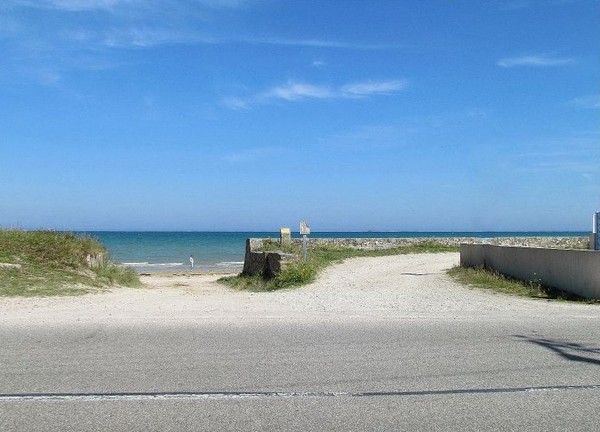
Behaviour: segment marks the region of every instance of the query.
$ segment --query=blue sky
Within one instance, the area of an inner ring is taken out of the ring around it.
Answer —
[[[313,230],[590,230],[592,212],[600,210],[600,6],[599,0],[328,0],[2,0],[0,10],[0,227],[82,230],[273,230],[307,220]]]

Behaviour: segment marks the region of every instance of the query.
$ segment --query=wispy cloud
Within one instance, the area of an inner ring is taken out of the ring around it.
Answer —
[[[529,172],[553,174],[562,173],[570,173],[580,175],[587,179],[600,177],[600,155],[598,151],[598,131],[589,133],[576,134],[534,143],[526,143],[522,145],[531,151],[506,156],[513,161],[511,165],[521,172]]]
[[[219,8],[234,8],[245,7],[252,1],[248,0],[193,0],[198,3],[208,7]]]
[[[321,144],[329,147],[355,151],[393,148],[403,145],[415,145],[424,141],[425,137],[453,134],[457,131],[475,127],[480,129],[488,115],[486,111],[478,108],[468,108],[450,112],[443,112],[435,114],[414,116],[404,118],[392,123],[366,125],[348,129],[323,138]]]
[[[100,31],[88,31],[89,36],[86,42],[101,47],[129,49],[127,48],[150,48],[165,45],[207,45],[230,44],[261,45],[318,48],[345,49],[350,50],[376,50],[392,48],[392,46],[374,45],[341,42],[329,40],[307,40],[254,38],[241,35],[234,37],[225,37],[215,34],[210,36],[209,32],[190,27],[162,26],[153,26],[142,23],[132,23],[125,26],[114,27]],[[321,66],[325,63],[320,63],[313,66]]]
[[[69,71],[87,70],[87,66],[78,67],[78,59],[86,59],[85,63],[122,64],[122,50],[148,50],[158,47],[173,45],[246,45],[349,50],[371,50],[386,49],[394,47],[349,41],[332,40],[325,38],[279,38],[275,36],[264,37],[259,34],[229,31],[223,21],[229,18],[233,10],[245,11],[265,0],[0,0],[0,39],[2,55],[0,66],[2,76],[20,80],[33,79],[45,84],[61,82]],[[330,97],[322,94],[323,88],[297,88],[273,90],[273,95],[261,95],[262,99],[276,98]],[[243,105],[250,101],[230,99],[230,105]],[[316,62],[314,67],[322,67],[324,63]],[[39,19],[40,15],[49,19]]]
[[[375,94],[380,95],[386,95],[396,93],[404,89],[407,85],[406,81],[400,80],[391,80],[389,81],[372,81],[353,83],[345,85],[341,88],[341,94],[348,97],[353,96],[366,96]]]
[[[131,49],[147,49],[167,45],[194,45],[224,43],[228,41],[210,36],[219,32],[218,26],[213,23],[220,9],[241,9],[258,0],[0,0],[0,49],[3,53],[0,65],[3,78],[14,80],[32,79],[42,84],[58,84],[71,71],[106,69],[123,63],[123,56],[116,50]],[[40,15],[49,19],[39,19]]]
[[[410,129],[405,129],[395,125],[367,125],[351,130],[339,132],[323,140],[322,145],[338,149],[355,151],[359,151],[388,148],[394,147],[406,143],[408,137],[413,135],[414,131]]]
[[[307,99],[363,98],[373,96],[380,96],[397,94],[406,88],[408,82],[404,80],[388,80],[386,81],[369,81],[349,83],[339,87],[335,87],[298,82],[291,81],[284,85],[274,87],[266,91],[247,97],[232,97],[224,99],[224,104],[229,107],[235,109],[244,109],[256,105],[265,104],[282,100],[290,102]]]
[[[230,164],[245,163],[261,160],[271,160],[285,154],[290,153],[290,149],[282,147],[276,147],[272,146],[270,147],[259,147],[239,150],[225,154],[222,158],[223,161]]]
[[[600,95],[593,95],[589,96],[578,97],[573,99],[568,102],[570,106],[586,109],[600,109]]]
[[[371,50],[382,50],[395,48],[399,47],[396,45],[370,44],[322,39],[297,39],[275,38],[240,37],[240,38],[230,41],[250,44],[265,45],[290,46],[301,47],[326,48],[342,49]]]
[[[588,0],[499,0],[498,5],[500,9],[510,11],[516,11],[526,9],[545,7],[549,7],[572,4]]]
[[[203,6],[213,8],[238,8],[247,4],[250,0],[164,0],[161,2],[157,1],[139,0],[6,0],[10,4],[41,9],[53,9],[67,11],[86,11],[101,10],[116,11],[123,8],[148,9],[153,8],[161,3],[167,8],[182,4]]]
[[[295,83],[291,82],[286,85],[275,87],[265,93],[259,95],[259,99],[265,100],[278,99],[282,99],[288,101],[293,101],[306,98],[313,98],[322,99],[335,97],[335,92],[327,87],[303,83]]]
[[[74,41],[89,49],[108,48],[150,48],[156,46],[174,44],[239,44],[344,49],[374,50],[395,48],[395,46],[372,44],[315,38],[298,39],[271,37],[265,37],[249,34],[226,35],[207,25],[221,9],[246,9],[258,0],[8,0],[2,0],[8,2],[3,6],[9,11],[33,9],[49,10],[56,14],[63,14],[60,34],[69,34],[86,33],[88,37]],[[18,26],[22,31],[21,37],[30,37],[48,30],[43,23],[31,21]],[[58,43],[68,43],[72,41],[57,39],[56,32],[52,31],[44,35],[44,39]],[[81,23],[89,18],[92,25],[83,27]],[[7,31],[0,25],[0,37]]]
[[[138,26],[125,29],[111,30],[107,32],[94,35],[100,45],[109,48],[150,48],[163,45],[174,45],[183,44],[187,45],[198,44],[217,44],[222,42],[213,38],[200,34],[199,32],[165,28],[161,29],[157,28],[140,27]]]
[[[136,2],[136,0],[7,0],[8,6],[12,5],[14,7],[23,7],[39,9],[51,9],[68,12],[83,11],[106,10],[110,10],[125,4],[130,4]]]
[[[505,68],[520,67],[551,67],[562,66],[574,63],[576,59],[565,57],[554,57],[542,54],[538,54],[536,55],[525,55],[521,56],[504,58],[497,61],[497,65]]]

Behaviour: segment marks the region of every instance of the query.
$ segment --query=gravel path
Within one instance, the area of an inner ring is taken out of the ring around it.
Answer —
[[[597,319],[599,312],[598,306],[513,297],[468,288],[453,282],[445,271],[459,263],[459,253],[419,254],[371,258],[356,258],[328,268],[315,283],[301,288],[269,293],[254,293],[234,291],[215,282],[221,275],[161,275],[143,276],[144,289],[116,289],[110,292],[79,297],[45,298],[0,298],[0,322],[4,325],[92,322],[110,325],[161,323],[169,325],[220,321],[238,325],[258,323],[268,320],[299,322],[363,320],[367,321],[427,318],[445,320],[501,319],[516,320],[555,313]]]

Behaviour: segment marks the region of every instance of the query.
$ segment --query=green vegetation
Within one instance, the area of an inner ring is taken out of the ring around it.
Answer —
[[[304,263],[298,258],[289,262],[277,276],[271,279],[265,279],[259,276],[247,276],[241,275],[222,278],[219,281],[235,289],[254,291],[272,291],[304,285],[313,282],[321,270],[334,263],[339,263],[348,258],[361,257],[373,257],[417,253],[458,252],[459,248],[455,246],[449,246],[433,241],[423,241],[412,245],[380,250],[362,250],[328,244],[312,245],[308,253],[308,261]],[[298,257],[302,256],[301,245],[295,244],[282,248],[276,241],[264,241],[262,251],[280,251],[286,253],[292,253]]]
[[[537,282],[527,282],[515,279],[493,271],[480,268],[476,268],[454,267],[447,272],[457,281],[467,285],[500,293],[534,298],[582,301],[594,303],[595,301],[583,298],[569,293],[544,286]]]
[[[106,249],[96,240],[88,236],[81,236],[69,233],[45,231],[0,230],[0,296],[46,296],[79,295],[116,285],[136,287],[141,285],[138,276],[133,269],[117,266],[108,259]],[[90,267],[88,260],[95,257],[104,257],[95,265]]]

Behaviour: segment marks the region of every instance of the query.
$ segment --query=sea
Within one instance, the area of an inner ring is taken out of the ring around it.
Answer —
[[[80,233],[97,238],[108,250],[111,259],[120,264],[131,267],[141,273],[147,272],[190,271],[225,273],[235,273],[242,271],[246,238],[279,238],[279,232],[137,232],[93,231]],[[314,232],[308,237],[321,238],[415,238],[460,237],[490,238],[505,237],[529,237],[533,236],[552,237],[558,236],[565,237],[585,236],[589,234],[585,232],[373,232]],[[190,267],[189,255],[194,255],[194,269]],[[292,233],[292,237],[297,238],[302,237],[297,233]]]

